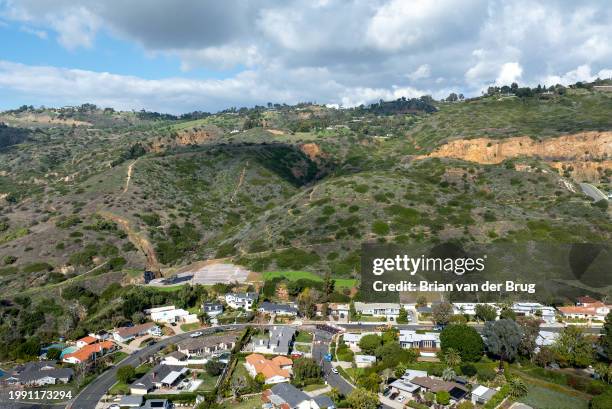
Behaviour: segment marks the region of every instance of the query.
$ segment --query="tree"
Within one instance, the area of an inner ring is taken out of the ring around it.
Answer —
[[[584,367],[588,366],[592,363],[594,354],[593,343],[591,339],[585,335],[582,328],[573,326],[564,327],[552,347],[556,361],[562,366],[569,366]]]
[[[442,373],[442,379],[446,381],[450,381],[454,379],[456,375],[455,371],[452,368],[448,367],[444,369]]]
[[[447,302],[443,302],[435,305],[432,309],[432,315],[433,319],[436,323],[440,325],[444,325],[448,324],[453,314],[453,308],[451,304]]]
[[[509,319],[501,319],[499,320],[486,322],[483,332],[483,335],[486,340],[486,344],[487,348],[490,353],[499,357],[500,361],[500,368],[502,368],[502,362],[513,360],[516,356],[518,352],[518,347],[522,339],[522,331],[517,323]]]
[[[53,360],[51,361],[58,360],[59,360],[61,355],[61,349],[53,348],[51,348],[47,350],[46,357],[49,360]]]
[[[349,305],[349,321],[355,321],[358,319],[358,315],[356,309],[354,305],[354,301],[351,300],[350,304]]]
[[[308,318],[312,318],[316,313],[316,304],[319,297],[319,294],[317,290],[309,288],[305,288],[298,297],[298,307],[301,313]]]
[[[456,405],[456,409],[474,409],[475,406],[474,405],[471,401],[467,400],[465,400]]]
[[[523,381],[523,380],[517,377],[513,377],[508,383],[510,396],[514,398],[518,398],[522,397],[526,395],[528,391],[527,385]]]
[[[208,374],[212,376],[218,376],[222,373],[225,366],[226,365],[216,359],[209,359],[204,366],[205,369]]]
[[[475,329],[465,324],[453,324],[444,328],[440,335],[441,347],[442,351],[445,352],[450,348],[451,348],[458,352],[463,362],[477,362],[482,356],[484,348],[483,342],[481,337]]]
[[[458,351],[453,348],[447,348],[447,349],[444,354],[444,361],[448,367],[453,367],[458,366],[461,362],[461,357]]]
[[[208,324],[210,319],[209,314],[204,311],[200,311],[199,313],[198,311],[197,317],[200,323],[203,324]]]
[[[136,324],[141,324],[145,322],[146,321],[146,317],[143,313],[139,311],[140,312],[135,312],[131,317],[133,323]]]
[[[534,357],[534,361],[538,366],[545,367],[547,366],[554,361],[554,354],[551,348],[543,346],[544,347],[541,347],[539,351]]]
[[[487,304],[477,304],[475,308],[475,314],[477,318],[483,321],[493,321],[497,318],[497,313],[496,308],[492,306]]]
[[[233,377],[230,383],[230,387],[232,394],[235,400],[240,394],[240,392],[246,388],[248,384],[247,381],[244,376],[236,376],[234,377]]]
[[[403,350],[398,343],[394,342],[388,342],[376,348],[375,352],[375,356],[389,366],[396,366],[401,358]]]
[[[347,396],[347,401],[351,409],[377,409],[379,402],[378,396],[374,393],[369,391],[362,388],[356,388]]]
[[[379,384],[381,383],[381,379],[376,372],[368,374],[364,374],[358,377],[357,381],[357,385],[360,387],[372,392],[377,392],[379,388]]]
[[[598,363],[593,367],[598,376],[599,375],[600,379],[608,383],[612,383],[612,364],[610,364],[600,363],[602,362]]]
[[[374,355],[377,348],[382,345],[381,337],[375,334],[369,334],[363,336],[360,340],[358,345],[361,350],[366,354],[370,355]]]
[[[118,381],[122,383],[127,384],[133,379],[134,379],[136,374],[135,369],[134,367],[130,365],[126,365],[119,368],[116,375]]]
[[[516,322],[520,325],[523,332],[523,336],[521,342],[519,346],[519,353],[524,356],[531,357],[537,347],[536,342],[539,332],[540,320],[536,318],[526,317],[520,317]]]
[[[440,404],[441,405],[448,405],[450,402],[450,393],[446,391],[440,391],[436,393],[436,403]]]
[[[607,356],[608,360],[612,361],[612,310],[606,316],[604,324],[602,330],[602,336],[601,340],[602,346],[604,351]]]
[[[417,297],[416,304],[417,307],[423,307],[427,305],[427,298],[423,295],[421,295]]]
[[[403,307],[401,307],[399,313],[398,317],[396,322],[399,324],[405,324],[409,322],[408,319],[408,315],[407,310]]]
[[[303,383],[309,380],[319,379],[321,376],[321,369],[319,365],[311,358],[302,357],[295,360],[293,364],[293,376],[294,380],[298,383]]]
[[[458,96],[457,94],[453,92],[454,93],[450,93],[446,99],[446,101],[451,102],[456,102],[458,100]]]
[[[503,307],[500,313],[500,319],[512,320],[516,320],[516,313],[511,309],[507,307]]]
[[[329,296],[334,292],[335,286],[335,280],[331,279],[331,275],[329,271],[328,270],[325,274],[324,279],[324,285],[325,301],[329,301]]]

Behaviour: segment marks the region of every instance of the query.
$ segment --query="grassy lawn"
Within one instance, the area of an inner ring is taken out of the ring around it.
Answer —
[[[240,402],[235,402],[232,400],[226,401],[222,406],[223,409],[260,409],[262,404],[261,395],[245,398]]]
[[[113,395],[117,395],[122,394],[120,395],[125,395],[129,393],[129,385],[125,384],[126,383],[117,382],[109,389],[108,394]]]
[[[310,392],[328,387],[324,384],[313,384],[312,385],[308,385],[302,389],[306,392]]]
[[[181,330],[186,332],[195,330],[201,327],[201,324],[199,323],[191,323],[189,324],[183,324],[180,326]]]
[[[171,292],[180,290],[183,286],[184,285],[180,284],[178,285],[171,286],[155,287],[150,286],[147,288],[151,288],[158,292]]]
[[[311,347],[310,345],[296,344],[294,349],[300,352],[309,353],[311,352]]]
[[[130,354],[128,354],[122,351],[118,351],[112,354],[112,360],[113,364],[116,364],[122,360]]]
[[[524,397],[519,399],[518,401],[539,409],[586,409],[590,406],[588,400],[579,397],[563,394],[558,391],[553,390],[538,386],[530,386],[528,394]]]
[[[313,337],[311,333],[304,331],[300,331],[297,336],[295,340],[295,342],[311,343],[313,339]]]
[[[198,390],[201,391],[208,391],[213,390],[215,386],[218,379],[218,376],[212,376],[206,373],[206,372],[202,372],[198,374],[198,379],[202,380],[203,381],[201,385],[199,386]]]
[[[302,271],[273,271],[271,272],[264,272],[263,275],[264,280],[270,280],[276,277],[284,277],[289,280],[294,281],[301,279],[306,279],[314,281],[322,282],[324,278],[312,272]],[[353,279],[335,279],[335,288],[351,288],[357,285],[357,280]]]

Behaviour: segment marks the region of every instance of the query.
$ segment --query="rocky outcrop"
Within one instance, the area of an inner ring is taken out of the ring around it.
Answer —
[[[431,158],[454,158],[484,164],[498,164],[508,159],[520,157],[537,157],[546,162],[553,167],[570,175],[575,179],[597,181],[602,177],[605,169],[610,169],[612,154],[612,132],[586,132],[540,140],[535,140],[526,136],[501,139],[482,138],[453,140],[439,147],[430,154],[416,157],[416,159]]]

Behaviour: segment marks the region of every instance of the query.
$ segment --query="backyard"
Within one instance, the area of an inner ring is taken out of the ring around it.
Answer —
[[[321,282],[323,281],[323,277],[311,272],[303,271],[275,271],[271,272],[264,272],[263,275],[264,280],[268,281],[276,277],[285,277],[287,280],[294,281],[301,279],[304,279]],[[335,283],[335,287],[338,289],[346,288],[351,289],[357,285],[357,279],[342,279],[334,278]]]
[[[565,394],[561,394],[561,392],[538,386],[530,385],[528,394],[522,398],[518,399],[518,401],[539,409],[587,409],[589,406],[589,401],[583,398],[576,396],[572,396]]]

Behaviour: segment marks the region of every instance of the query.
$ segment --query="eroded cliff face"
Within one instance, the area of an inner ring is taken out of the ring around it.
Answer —
[[[560,172],[579,180],[599,181],[605,174],[606,169],[612,169],[612,132],[585,132],[542,140],[534,140],[526,136],[501,139],[479,138],[454,140],[439,147],[430,154],[418,156],[417,159],[436,157],[441,158],[454,158],[484,164],[497,164],[509,159],[523,156],[532,157],[538,157]]]
[[[194,145],[201,145],[207,143],[216,139],[223,135],[223,130],[213,125],[199,127],[180,130],[171,136],[168,136],[153,140],[150,145],[150,150],[154,152],[159,152],[170,147]]]

